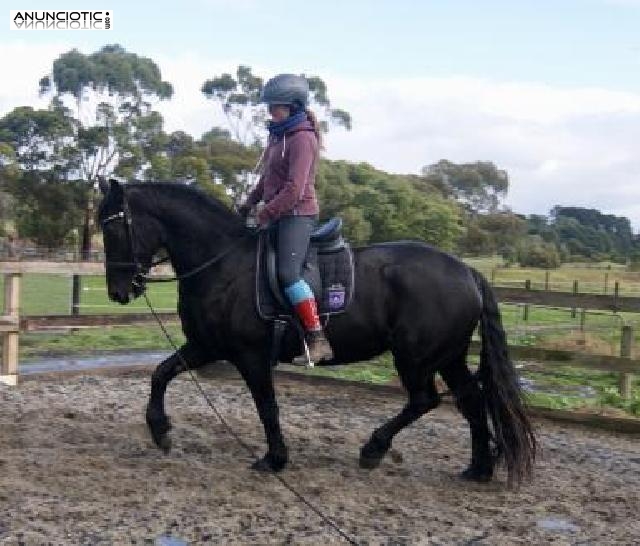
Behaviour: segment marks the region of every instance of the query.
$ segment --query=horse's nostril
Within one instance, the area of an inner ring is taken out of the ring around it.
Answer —
[[[118,291],[113,291],[109,292],[109,298],[113,301],[123,304],[128,303],[129,299],[129,298],[128,294],[121,293]]]

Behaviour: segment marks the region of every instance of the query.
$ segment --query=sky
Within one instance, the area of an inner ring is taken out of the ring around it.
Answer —
[[[47,0],[28,2],[28,9],[109,9],[113,18],[112,31],[9,31],[9,9],[24,9],[22,2],[4,2],[6,22],[0,30],[0,116],[20,105],[46,106],[36,93],[39,78],[50,71],[55,57],[74,47],[88,54],[108,43],[118,43],[130,51],[152,58],[174,87],[174,98],[159,105],[167,130],[184,130],[195,136],[225,122],[218,108],[198,91],[204,80],[246,64],[265,79],[281,71],[321,76],[327,84],[331,103],[352,113],[353,131],[334,128],[326,138],[328,158],[368,162],[376,167],[397,173],[419,173],[422,167],[444,158],[455,162],[492,161],[510,174],[510,189],[505,203],[516,212],[546,214],[555,204],[590,207],[629,218],[637,231],[640,225],[640,0],[525,0],[497,1],[368,0],[308,2],[284,0],[194,0],[148,2]]]

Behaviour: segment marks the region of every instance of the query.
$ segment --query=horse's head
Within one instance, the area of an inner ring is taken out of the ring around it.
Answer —
[[[122,304],[128,303],[132,297],[139,297],[144,292],[144,284],[139,275],[148,272],[153,255],[158,250],[160,243],[158,230],[151,230],[155,220],[135,206],[135,200],[130,197],[124,186],[112,178],[109,183],[101,180],[100,189],[104,196],[98,210],[98,220],[102,229],[105,255],[106,279],[109,298]]]

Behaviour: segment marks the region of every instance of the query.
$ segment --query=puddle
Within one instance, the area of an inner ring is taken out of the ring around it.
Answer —
[[[593,387],[584,385],[568,385],[564,386],[554,385],[547,385],[541,384],[529,378],[523,377],[519,377],[519,384],[525,392],[532,393],[539,393],[562,396],[572,396],[584,398],[590,398],[596,396],[596,391]]]
[[[572,523],[565,519],[552,517],[547,517],[537,522],[538,527],[548,531],[559,533],[574,533],[579,531],[580,529],[578,526]]]
[[[42,373],[52,372],[86,370],[95,368],[114,367],[124,367],[139,364],[152,364],[159,363],[172,353],[165,351],[132,351],[125,353],[119,353],[103,354],[98,356],[86,357],[85,356],[76,358],[71,357],[48,358],[20,364],[19,369],[19,374]]]
[[[163,535],[156,538],[155,542],[155,546],[188,546],[188,542],[180,538],[167,535]]]

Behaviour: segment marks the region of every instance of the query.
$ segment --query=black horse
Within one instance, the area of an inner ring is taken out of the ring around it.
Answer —
[[[485,481],[491,479],[496,461],[504,460],[510,483],[530,476],[536,453],[536,440],[525,410],[514,368],[509,359],[499,310],[490,286],[482,275],[452,256],[415,240],[378,244],[354,249],[355,293],[350,308],[330,321],[325,331],[336,356],[329,365],[367,360],[390,349],[400,378],[408,394],[408,402],[400,412],[374,431],[360,453],[360,465],[372,469],[380,463],[397,433],[437,406],[441,400],[433,378],[438,372],[455,396],[457,406],[470,425],[472,444],[471,464],[461,475],[467,479]],[[288,461],[287,449],[282,435],[270,361],[271,327],[257,316],[254,301],[256,238],[239,216],[214,198],[184,185],[161,183],[120,184],[114,181],[102,188],[104,195],[98,213],[104,236],[108,295],[112,300],[125,304],[142,293],[141,275],[151,267],[153,255],[164,248],[180,280],[178,310],[187,342],[178,351],[192,369],[221,359],[233,362],[248,385],[266,433],[268,452],[252,466],[259,470],[280,471]],[[168,451],[170,423],[164,408],[164,396],[168,383],[185,369],[177,352],[161,363],[153,374],[146,418],[153,439],[159,447]],[[483,334],[479,373],[471,374],[465,360],[473,331],[479,323]],[[288,362],[298,353],[301,343],[292,328],[283,339],[280,361]]]

